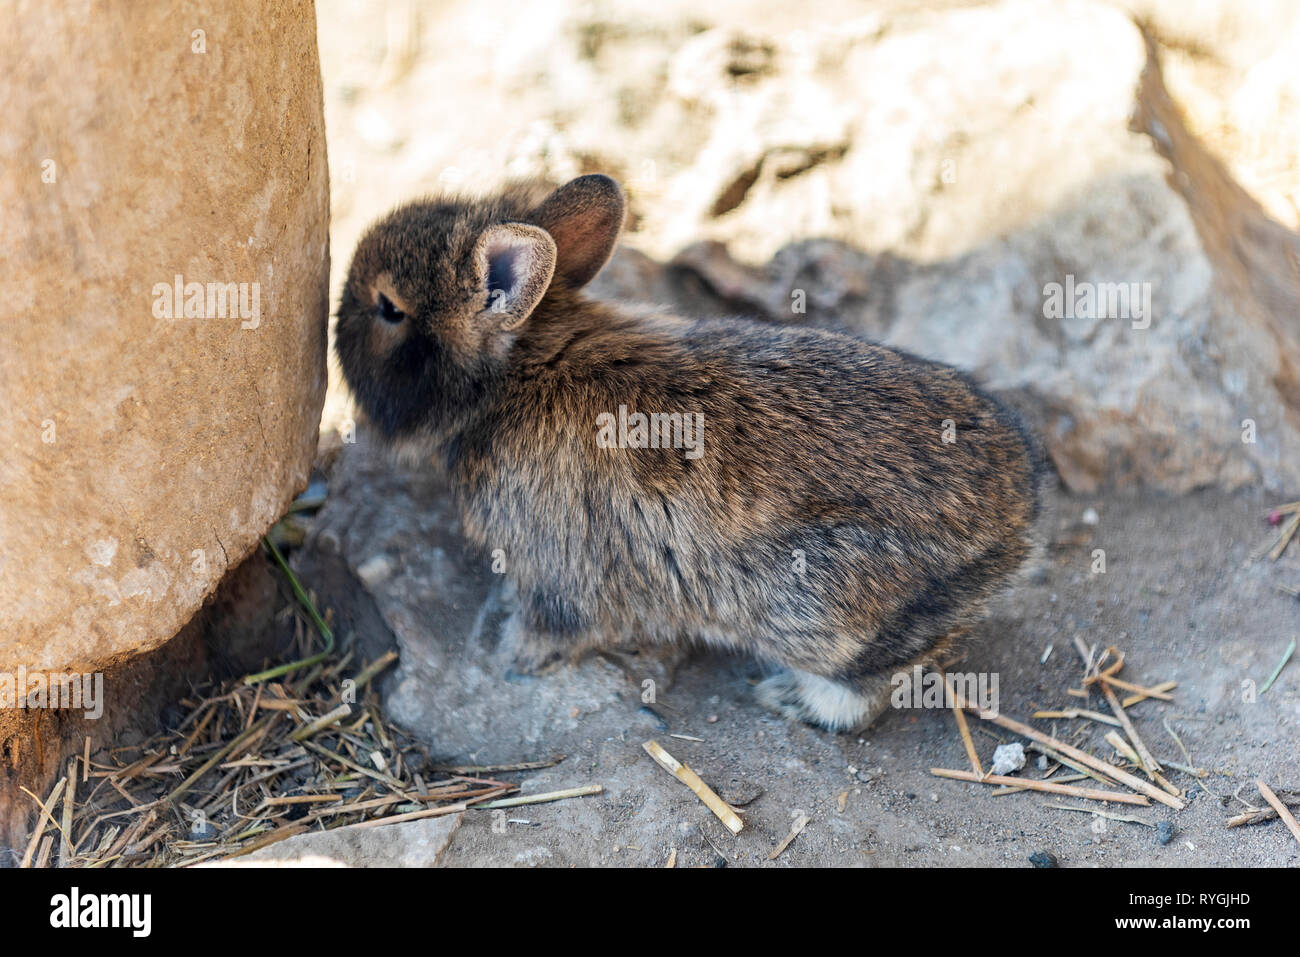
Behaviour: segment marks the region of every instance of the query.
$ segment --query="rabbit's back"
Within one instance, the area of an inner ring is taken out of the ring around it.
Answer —
[[[557,324],[520,343],[520,363],[502,399],[461,436],[450,464],[460,471],[467,528],[486,548],[503,548],[525,606],[552,630],[577,632],[638,621],[649,636],[669,640],[691,633],[820,671],[873,670],[903,661],[996,590],[1028,555],[1039,486],[1036,454],[1015,417],[955,370],[838,334],[737,320],[690,321],[639,316],[589,304],[577,322]],[[638,447],[627,420],[638,414],[698,425],[697,447]]]

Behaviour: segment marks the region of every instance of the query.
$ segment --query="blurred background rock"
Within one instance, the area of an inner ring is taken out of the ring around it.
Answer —
[[[841,327],[966,368],[1019,401],[1046,436],[1054,464],[1073,491],[1139,484],[1181,492],[1202,485],[1282,487],[1300,480],[1300,387],[1300,249],[1294,232],[1300,215],[1300,7],[1286,2],[931,2],[689,3],[683,2],[421,3],[321,0],[318,16],[331,170],[334,297],[361,229],[397,202],[446,189],[489,189],[506,177],[607,172],[626,184],[633,209],[623,249],[597,284],[598,294],[666,301],[698,313],[733,312]],[[1151,284],[1152,326],[1137,330],[1122,318],[1045,319],[1044,285],[1078,282]],[[351,414],[335,371],[323,424],[332,431]],[[792,293],[802,289],[807,314],[791,312]],[[1244,420],[1255,423],[1255,442],[1243,442]]]

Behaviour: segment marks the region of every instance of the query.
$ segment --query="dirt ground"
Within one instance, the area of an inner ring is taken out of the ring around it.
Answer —
[[[549,717],[542,732],[525,728],[527,709],[510,704],[511,681],[476,688],[475,703],[491,720],[474,748],[439,749],[440,728],[419,729],[435,756],[457,763],[504,763],[568,755],[559,765],[522,776],[524,794],[599,783],[603,795],[512,809],[505,823],[486,812],[468,813],[441,862],[461,866],[664,866],[674,848],[680,866],[875,866],[1027,866],[1030,854],[1047,850],[1064,866],[1295,866],[1300,852],[1280,822],[1229,829],[1224,820],[1259,800],[1253,782],[1259,776],[1276,789],[1300,787],[1300,662],[1292,662],[1264,695],[1247,693],[1263,684],[1300,628],[1300,603],[1274,586],[1300,584],[1300,560],[1291,553],[1276,563],[1251,558],[1272,537],[1263,517],[1270,504],[1255,493],[1206,492],[1178,498],[1132,493],[1098,498],[1054,494],[1044,528],[1049,542],[1037,570],[997,602],[956,671],[997,673],[1002,714],[1025,721],[1033,711],[1082,705],[1064,691],[1079,684],[1082,666],[1071,636],[1126,652],[1125,677],[1140,682],[1178,681],[1173,703],[1146,701],[1131,709],[1139,731],[1158,759],[1186,763],[1162,719],[1177,732],[1195,765],[1212,771],[1200,782],[1179,770],[1168,774],[1190,802],[1185,810],[1107,805],[1107,811],[1142,819],[1149,827],[1044,806],[1086,802],[1027,792],[994,797],[993,788],[931,777],[928,768],[969,766],[951,714],[941,710],[894,710],[860,735],[836,735],[781,720],[756,705],[751,688],[763,671],[756,661],[695,653],[649,711],[641,706],[640,689],[610,662],[599,661],[534,679],[527,693]],[[371,651],[394,640],[358,582],[307,562],[328,603]],[[743,812],[746,828],[734,838],[688,790],[648,759],[640,744],[653,737]],[[1087,721],[1031,722],[1066,739],[1084,725],[1083,747],[1108,757],[1103,727]],[[985,722],[976,722],[975,741],[986,767],[997,743],[1015,736]],[[622,681],[624,690],[611,696],[584,696],[572,687],[600,670],[599,681]],[[767,860],[800,811],[811,821],[775,862]],[[1166,819],[1176,828],[1172,842],[1160,845],[1154,825]],[[1105,550],[1105,573],[1093,573],[1097,548]],[[1039,777],[1033,753],[1024,773]],[[391,675],[386,693],[402,680]]]
[[[599,782],[603,795],[515,809],[504,826],[488,812],[468,812],[441,861],[452,865],[663,865],[675,848],[677,864],[797,866],[1027,866],[1030,854],[1047,850],[1065,866],[1295,866],[1300,850],[1280,822],[1228,830],[1223,821],[1258,799],[1256,776],[1276,788],[1300,789],[1300,656],[1286,667],[1268,693],[1256,695],[1300,629],[1300,603],[1276,586],[1300,586],[1300,543],[1277,563],[1251,559],[1272,537],[1260,492],[1053,494],[1041,566],[995,605],[956,671],[998,674],[1001,712],[1026,722],[1033,711],[1081,705],[1065,691],[1080,684],[1081,664],[1072,639],[1123,649],[1129,681],[1178,681],[1172,704],[1149,700],[1132,708],[1137,728],[1158,759],[1187,763],[1164,719],[1208,778],[1169,771],[1189,801],[1187,809],[1108,807],[1106,811],[1142,819],[1152,828],[1044,806],[1082,802],[1026,792],[995,797],[991,787],[935,778],[929,767],[968,767],[952,716],[941,710],[892,711],[862,735],[832,735],[769,715],[752,698],[760,663],[698,652],[647,711],[635,675],[601,658],[529,682],[507,678],[495,628],[509,602],[481,558],[463,552],[441,492],[422,478],[383,467],[356,468],[357,448],[344,446],[339,480],[295,566],[369,658],[396,646],[403,659],[382,685],[389,713],[449,764],[502,764],[568,755],[561,764],[522,776],[525,794]],[[660,23],[679,8],[716,26],[781,37],[798,26],[857,22],[859,4],[820,3],[814,16],[785,4],[587,5],[530,9],[535,21],[495,17],[480,4],[411,9],[396,3],[384,18],[357,1],[321,3],[321,45],[332,170],[334,290],[361,228],[379,212],[476,165],[568,174],[590,159],[635,171],[645,156],[676,158],[689,138],[674,126],[660,142],[642,128],[679,40]],[[1171,88],[1196,132],[1225,154],[1231,172],[1289,229],[1291,109],[1237,108],[1248,64],[1274,64],[1249,74],[1260,85],[1289,62],[1258,29],[1225,30],[1158,3],[1129,4],[1163,37],[1177,23],[1215,38],[1205,50],[1172,34],[1161,50]],[[692,794],[651,761],[640,745],[652,736],[743,811],[747,827],[734,838]],[[1118,225],[1080,258],[1100,270],[1130,269],[1124,230]],[[1103,727],[1081,720],[1034,723],[1108,757]],[[581,147],[581,122],[607,101],[636,122],[597,124],[604,140],[598,156]],[[611,36],[637,56],[608,54],[597,83],[586,80],[586,54],[563,57],[568,44],[589,52]],[[655,264],[642,255],[624,262],[628,290],[656,299]],[[326,432],[347,420],[346,394],[335,378],[324,417]],[[466,97],[485,104],[503,103],[501,129],[460,108]],[[1145,449],[1136,441],[1098,471],[1122,476]],[[935,314],[971,279],[959,267],[941,284]],[[976,721],[982,761],[1010,733]],[[766,862],[800,811],[811,821],[774,862]],[[1171,429],[1202,422],[1175,389]],[[874,4],[877,13],[962,4],[901,2]],[[1078,385],[1077,406],[1088,408],[1104,377]],[[639,238],[652,255],[666,241],[645,227]],[[1168,819],[1174,840],[1160,845],[1154,825]],[[1099,369],[1121,375],[1123,365],[1109,352]],[[1132,161],[1140,173],[1151,158],[1144,145]],[[1105,551],[1105,573],[1093,573],[1095,549]],[[1133,367],[1169,371],[1157,357]],[[1238,340],[1223,340],[1221,353],[1234,357]],[[1185,254],[1167,255],[1180,276]],[[1265,137],[1245,121],[1258,115]]]

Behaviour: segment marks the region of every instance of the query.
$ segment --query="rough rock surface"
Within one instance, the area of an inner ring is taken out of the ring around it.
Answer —
[[[1111,0],[1130,12],[1159,43],[1165,82],[1184,113],[1190,131],[1211,146],[1238,182],[1274,219],[1293,228],[1300,226],[1300,97],[1300,72],[1293,66],[1300,58],[1300,6],[1289,0],[1254,0],[1250,4],[1225,0]]]
[[[114,4],[83,10],[25,3],[8,12],[0,48],[0,137],[6,161],[0,169],[4,227],[0,237],[0,322],[6,338],[0,364],[0,668],[99,668],[175,636],[227,571],[245,557],[307,479],[326,382],[325,339],[328,310],[328,188],[315,27],[311,2],[268,0],[254,5]],[[177,277],[206,286],[188,318],[182,301],[167,315],[164,301]],[[206,284],[244,284],[243,312],[238,290],[225,308]]]
[[[501,638],[500,625],[513,606],[505,578],[492,572],[492,556],[475,553],[460,536],[458,520],[437,477],[395,469],[364,440],[348,450],[334,475],[324,517],[313,536],[312,547],[326,560],[341,561],[374,601],[384,627],[393,634],[401,657],[397,680],[385,691],[385,708],[394,720],[429,741],[433,753],[481,764],[515,760],[520,748],[552,747],[580,725],[580,716],[616,701],[626,680],[618,669],[602,658],[592,658],[547,680],[510,673],[511,650]],[[498,730],[507,724],[511,732],[503,739]]]

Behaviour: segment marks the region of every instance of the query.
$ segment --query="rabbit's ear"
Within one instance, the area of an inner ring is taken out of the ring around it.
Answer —
[[[522,324],[537,306],[549,286],[556,267],[556,244],[544,229],[521,223],[505,223],[487,228],[479,238],[474,253],[479,279],[486,297],[485,312],[500,317],[500,329],[511,330]]]
[[[624,194],[615,180],[601,174],[592,174],[576,178],[555,190],[528,218],[548,232],[554,239],[557,252],[556,272],[572,290],[581,288],[597,274],[611,255],[624,222],[626,207]]]

